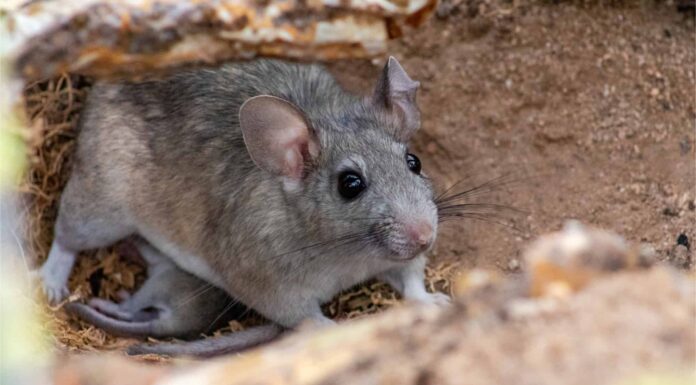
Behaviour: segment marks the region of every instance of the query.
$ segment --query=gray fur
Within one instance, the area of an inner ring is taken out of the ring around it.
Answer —
[[[152,344],[136,344],[128,347],[127,353],[131,355],[154,354],[173,356],[183,356],[210,357],[238,351],[275,339],[282,333],[282,329],[276,325],[269,324],[250,328],[236,332],[232,334],[184,342],[171,342]]]
[[[423,285],[424,253],[433,243],[437,228],[437,213],[429,180],[408,170],[405,158],[409,139],[415,127],[404,127],[404,109],[412,108],[408,116],[416,116],[415,93],[389,103],[392,88],[384,85],[395,71],[400,79],[410,79],[401,68],[385,71],[372,97],[362,98],[346,93],[322,67],[266,60],[227,65],[221,68],[184,71],[164,80],[140,83],[98,84],[93,88],[81,118],[75,166],[62,198],[53,248],[42,275],[47,293],[54,301],[64,296],[66,261],[79,250],[104,246],[130,234],[139,234],[184,270],[227,291],[232,296],[283,327],[294,327],[306,318],[328,324],[319,307],[341,290],[378,275],[388,281],[407,298],[425,302],[445,302],[445,297],[426,293]],[[249,156],[239,125],[239,108],[247,99],[260,95],[272,95],[286,100],[300,110],[319,142],[319,156],[305,159],[306,169],[300,182],[292,189],[283,183],[283,178],[258,168]],[[348,158],[358,158],[368,186],[358,199],[346,202],[337,191],[337,176]],[[404,226],[412,221],[430,224],[433,236],[426,248],[408,241]],[[398,104],[399,112],[389,106]],[[362,232],[360,237],[347,237]]]

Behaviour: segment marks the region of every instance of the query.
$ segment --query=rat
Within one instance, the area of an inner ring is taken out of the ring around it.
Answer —
[[[226,292],[178,268],[172,261],[142,239],[135,238],[130,241],[147,264],[148,277],[141,287],[132,295],[123,292],[119,294],[122,301],[118,304],[105,299],[93,298],[86,304],[72,302],[65,305],[66,311],[77,315],[88,322],[116,336],[142,338],[165,338],[169,337],[191,339],[218,329],[232,319],[239,317],[246,309],[228,296]]]
[[[407,144],[420,126],[420,112],[415,101],[419,82],[412,80],[394,56],[389,58],[369,96],[356,96],[344,90],[323,66],[267,59],[227,64],[217,68],[183,70],[162,79],[138,82],[97,83],[90,92],[79,120],[76,154],[71,174],[61,197],[53,242],[47,259],[39,271],[48,301],[58,303],[69,294],[66,284],[78,251],[106,246],[135,233],[181,269],[217,287],[282,328],[293,328],[307,320],[319,326],[334,323],[319,308],[337,293],[373,277],[388,282],[405,300],[446,305],[450,298],[444,294],[427,292],[424,285],[425,255],[437,238],[438,214],[432,184]]]

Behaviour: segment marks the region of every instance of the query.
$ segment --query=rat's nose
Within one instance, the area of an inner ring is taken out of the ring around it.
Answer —
[[[432,241],[433,237],[433,227],[428,221],[424,220],[420,220],[405,226],[405,231],[408,237],[413,244],[416,245],[422,249],[430,245]]]

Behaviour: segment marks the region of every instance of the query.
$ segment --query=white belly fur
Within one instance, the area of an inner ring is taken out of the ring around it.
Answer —
[[[172,242],[156,233],[151,231],[141,229],[140,235],[156,248],[169,258],[180,268],[196,276],[201,279],[218,287],[224,289],[221,277],[200,257],[186,252],[182,250]]]

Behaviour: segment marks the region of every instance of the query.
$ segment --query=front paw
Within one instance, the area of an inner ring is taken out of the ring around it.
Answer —
[[[451,298],[447,295],[443,293],[439,292],[435,292],[433,293],[429,293],[420,300],[423,303],[429,304],[433,304],[439,306],[448,306],[451,302]]]
[[[70,293],[68,288],[64,285],[57,285],[43,281],[43,292],[50,306],[55,306],[57,305],[68,297]]]
[[[323,316],[318,316],[310,317],[302,321],[295,329],[298,330],[317,330],[336,325],[335,321],[326,317],[322,315]]]
[[[68,287],[62,282],[53,278],[51,275],[47,274],[43,268],[29,272],[29,279],[32,286],[40,286],[43,293],[49,305],[54,306],[58,304],[68,297],[70,293]]]

